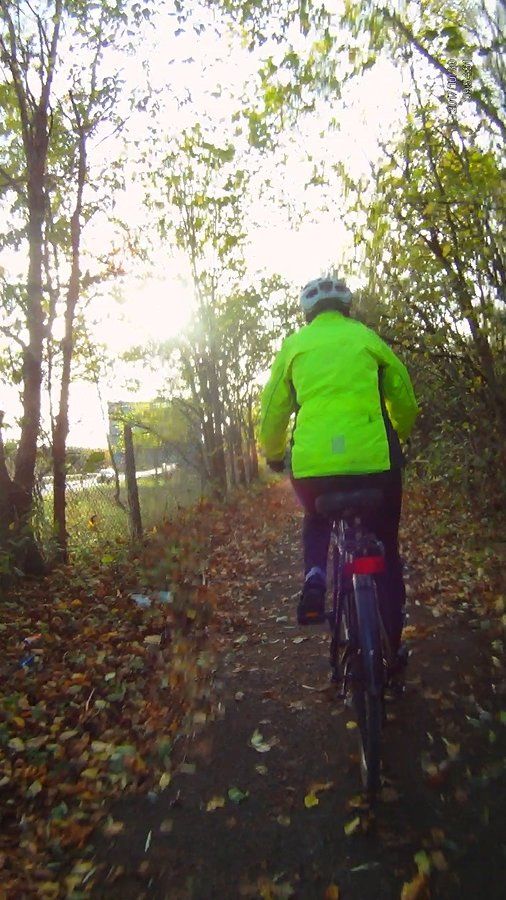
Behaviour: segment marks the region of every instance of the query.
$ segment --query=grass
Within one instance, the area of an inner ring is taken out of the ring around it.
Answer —
[[[151,528],[157,524],[164,518],[170,517],[178,506],[189,506],[196,502],[201,495],[201,487],[200,478],[194,472],[177,469],[169,477],[163,476],[150,476],[139,479],[138,486],[142,520],[144,528]]]
[[[79,490],[69,490],[67,496],[67,528],[69,535],[69,547],[71,554],[85,550],[95,550],[101,553],[107,545],[126,542],[129,536],[128,504],[124,484],[120,494],[125,510],[118,506],[114,498],[114,485],[102,484]],[[177,469],[172,473],[140,478],[138,482],[139,499],[143,526],[147,531],[169,517],[181,506],[188,506],[196,502],[202,493],[199,476],[190,471]],[[50,548],[52,540],[52,493],[48,493],[43,498],[38,517],[37,530],[44,546]]]

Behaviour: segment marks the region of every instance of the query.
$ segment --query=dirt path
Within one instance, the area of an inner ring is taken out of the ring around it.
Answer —
[[[505,870],[503,775],[501,764],[505,728],[500,695],[497,642],[495,621],[484,628],[470,601],[466,608],[449,585],[441,584],[441,560],[432,544],[415,550],[412,539],[404,545],[411,571],[409,636],[413,647],[406,697],[389,707],[389,722],[385,734],[385,789],[373,819],[361,810],[353,715],[323,688],[327,678],[327,635],[322,626],[309,630],[295,626],[294,611],[300,576],[299,515],[285,485],[276,486],[286,524],[274,546],[259,559],[257,576],[261,587],[250,600],[241,590],[241,572],[236,573],[237,601],[243,623],[220,638],[214,721],[202,725],[178,750],[179,764],[166,791],[143,798],[125,798],[112,811],[114,820],[124,822],[122,833],[108,839],[96,836],[95,859],[101,872],[92,895],[101,898],[189,898],[289,897],[304,898],[398,898],[402,897],[504,898]],[[422,582],[420,572],[431,566],[440,574],[431,599],[431,581]],[[419,508],[407,515],[407,527],[414,524]]]

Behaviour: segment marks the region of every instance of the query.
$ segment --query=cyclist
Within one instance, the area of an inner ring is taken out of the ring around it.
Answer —
[[[418,407],[407,370],[390,348],[370,329],[350,317],[352,295],[343,279],[324,277],[309,282],[300,293],[300,302],[307,324],[286,338],[274,361],[269,380],[262,394],[260,440],[269,466],[276,471],[284,470],[287,428],[292,413],[296,414],[292,437],[292,485],[304,508],[303,535],[305,579],[297,611],[298,624],[304,625],[324,621],[327,560],[331,526],[329,520],[316,513],[314,504],[317,497],[326,492],[372,488],[380,488],[384,497],[381,508],[364,516],[363,520],[382,542],[385,549],[386,573],[377,577],[380,610],[394,653],[400,648],[405,592],[398,546],[398,534],[402,495],[401,473],[403,458],[400,441],[408,438],[418,411]]]

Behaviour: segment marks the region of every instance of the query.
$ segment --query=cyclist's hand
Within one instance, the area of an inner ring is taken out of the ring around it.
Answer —
[[[284,472],[285,468],[285,461],[283,460],[278,461],[272,460],[267,460],[267,465],[272,471],[280,473]]]

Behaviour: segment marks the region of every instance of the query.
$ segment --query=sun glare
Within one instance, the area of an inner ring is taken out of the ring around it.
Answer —
[[[194,302],[191,287],[175,279],[153,278],[138,283],[129,293],[123,309],[125,317],[137,331],[138,337],[133,340],[138,343],[141,337],[154,341],[162,341],[175,337],[183,331],[189,323],[194,306]]]

